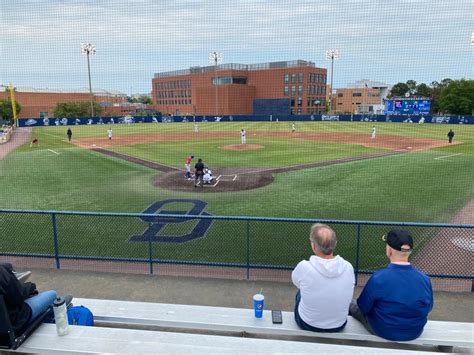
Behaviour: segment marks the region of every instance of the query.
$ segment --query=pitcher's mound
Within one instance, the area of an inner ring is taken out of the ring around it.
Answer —
[[[231,144],[233,145],[228,145],[222,146],[219,148],[226,150],[239,151],[250,150],[254,150],[263,149],[264,147],[263,145],[255,144]]]

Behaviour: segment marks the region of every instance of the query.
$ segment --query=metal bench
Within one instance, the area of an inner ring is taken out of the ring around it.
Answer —
[[[54,324],[43,324],[28,338],[18,350],[24,353],[49,354],[62,353],[85,353],[92,354],[117,353],[140,354],[144,353],[165,354],[214,354],[218,353],[247,354],[257,353],[262,354],[286,353],[301,354],[358,354],[407,354],[402,350],[357,347],[341,345],[310,343],[267,339],[256,339],[236,337],[152,331],[116,328],[94,327],[71,326],[69,334],[61,337],[57,335]],[[428,352],[414,352],[418,354],[428,354]]]
[[[88,299],[75,299],[75,304],[87,306],[94,314],[95,319],[99,324],[124,327],[146,327],[159,330],[180,330],[200,332],[204,331],[210,334],[217,334],[225,332],[264,338],[268,337],[291,340],[295,339],[307,341],[319,341],[319,339],[327,339],[353,341],[364,341],[385,347],[393,345],[393,348],[401,348],[405,345],[409,345],[443,347],[443,350],[449,350],[455,347],[474,349],[474,324],[470,323],[435,321],[429,321],[420,337],[414,340],[406,342],[392,342],[371,334],[356,320],[350,317],[344,331],[337,333],[318,333],[301,330],[295,323],[292,312],[282,312],[283,318],[283,324],[272,324],[270,311],[265,311],[262,319],[256,319],[253,315],[253,309],[244,309],[198,306],[137,302]]]

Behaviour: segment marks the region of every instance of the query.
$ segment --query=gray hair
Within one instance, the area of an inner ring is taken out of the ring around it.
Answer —
[[[315,223],[311,228],[310,235],[310,239],[311,243],[315,245],[320,252],[325,255],[329,255],[332,254],[337,244],[336,234],[335,234],[334,230],[327,225],[318,223]]]

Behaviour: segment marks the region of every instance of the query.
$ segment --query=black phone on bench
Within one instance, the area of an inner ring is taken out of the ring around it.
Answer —
[[[275,324],[282,324],[282,312],[279,310],[272,310],[272,323]]]

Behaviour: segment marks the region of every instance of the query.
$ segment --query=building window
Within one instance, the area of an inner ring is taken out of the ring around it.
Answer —
[[[298,80],[299,83],[302,83],[303,81],[303,73],[299,73]]]
[[[294,83],[296,82],[296,75],[294,72],[291,76],[291,82]]]
[[[294,107],[295,105],[295,99],[291,99],[291,103],[290,106]]]
[[[339,93],[338,92],[337,97],[343,97],[343,93]]]
[[[302,95],[303,91],[303,87],[304,86],[300,85],[298,87],[298,94],[301,95]]]
[[[300,96],[298,99],[298,106],[301,107],[303,102],[302,98]]]
[[[285,86],[284,89],[284,96],[288,96],[289,92],[289,90],[288,86]]]
[[[352,97],[361,97],[362,95],[362,93],[358,92],[354,92],[353,94],[352,92]]]
[[[289,81],[289,74],[285,74],[284,77],[284,82],[286,85]]]
[[[302,114],[302,110],[300,107],[297,112],[298,115],[301,115]]]
[[[291,88],[291,94],[294,95],[296,94],[296,86],[293,85]]]

